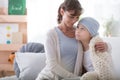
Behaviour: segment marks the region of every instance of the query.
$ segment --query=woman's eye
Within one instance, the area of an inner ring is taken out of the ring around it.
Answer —
[[[79,17],[72,16],[68,16],[73,19],[74,18],[79,19]]]
[[[70,18],[74,18],[74,16],[69,16]]]
[[[79,17],[76,18],[79,19]]]

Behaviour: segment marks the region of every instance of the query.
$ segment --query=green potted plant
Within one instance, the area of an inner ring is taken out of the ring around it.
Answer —
[[[110,19],[106,20],[106,21],[103,25],[104,30],[105,28],[104,35],[104,36],[109,37],[116,37],[120,36],[119,33],[120,35],[119,26],[120,25],[119,21],[118,21],[113,18],[113,15]]]
[[[104,34],[104,36],[108,37],[111,36],[111,27],[113,26],[111,26],[113,22],[113,18],[112,18],[108,20],[103,24],[103,28],[105,29]]]

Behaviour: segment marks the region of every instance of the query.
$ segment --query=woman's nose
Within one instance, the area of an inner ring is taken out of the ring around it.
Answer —
[[[76,23],[78,20],[79,19],[75,17],[72,19],[72,23]]]

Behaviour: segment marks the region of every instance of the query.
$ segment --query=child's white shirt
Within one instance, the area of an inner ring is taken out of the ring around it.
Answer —
[[[89,72],[90,71],[94,71],[94,70],[90,56],[90,51],[88,50],[84,52],[84,56],[83,65],[85,69]]]

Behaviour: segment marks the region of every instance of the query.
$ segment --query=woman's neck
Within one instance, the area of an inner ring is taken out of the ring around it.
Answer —
[[[71,38],[74,38],[75,36],[75,30],[72,25],[72,27],[69,27],[64,24],[59,24],[59,27],[58,27],[64,34],[65,35]]]
[[[60,25],[59,23],[59,28],[67,32],[67,31],[71,31],[76,30],[72,27],[74,26],[67,26],[66,24],[62,23]]]

